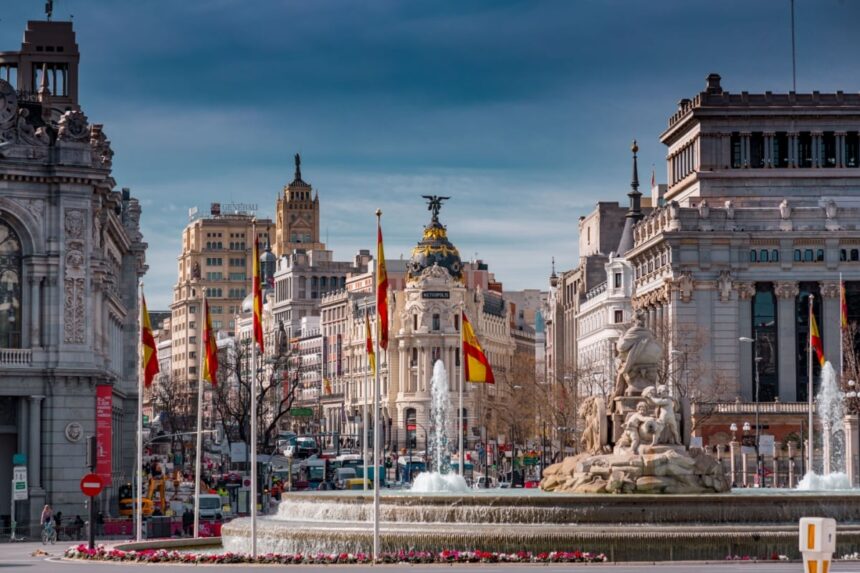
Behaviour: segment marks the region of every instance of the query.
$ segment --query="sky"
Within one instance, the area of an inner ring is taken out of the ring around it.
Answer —
[[[375,209],[382,208],[387,257],[408,257],[429,217],[421,194],[451,195],[440,216],[463,259],[482,258],[507,289],[547,288],[553,256],[560,271],[577,263],[577,220],[599,201],[628,201],[632,139],[640,141],[640,179],[646,188],[653,165],[659,182],[666,181],[665,149],[658,139],[678,101],[702,91],[707,73],[720,73],[726,91],[785,92],[791,90],[790,0],[473,0],[55,0],[55,20],[73,19],[81,52],[79,101],[91,122],[103,123],[114,150],[113,178],[141,200],[149,270],[145,279],[150,309],[166,309],[171,302],[181,235],[192,206],[206,213],[211,202],[257,203],[259,217],[273,217],[276,197],[293,177],[293,154],[302,153],[302,176],[320,192],[322,237],[339,260],[349,260],[358,249],[375,247]],[[798,92],[859,91],[860,2],[853,0],[796,0]],[[43,0],[1,0],[0,50],[17,50],[27,20],[43,18]]]

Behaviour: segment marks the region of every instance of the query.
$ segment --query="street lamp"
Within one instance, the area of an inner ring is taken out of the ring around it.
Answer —
[[[732,422],[730,425],[730,430],[732,434],[732,441],[736,441],[736,434],[738,430],[738,427],[736,423]]]
[[[753,344],[754,354],[755,378],[755,397],[754,401],[755,415],[755,441],[756,459],[757,465],[756,470],[759,484],[763,486],[762,475],[762,462],[760,448],[759,421],[760,381],[760,370],[759,365],[762,359],[759,352],[758,336],[756,332],[756,339],[745,337],[739,337],[739,341],[745,343]],[[744,424],[745,431],[749,430],[749,423]]]
[[[858,397],[858,393],[855,388],[857,383],[853,380],[849,380],[847,384],[848,384],[849,390],[846,394],[847,399],[848,398],[854,398]]]

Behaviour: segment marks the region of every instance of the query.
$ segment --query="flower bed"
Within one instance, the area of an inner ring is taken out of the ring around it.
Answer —
[[[91,551],[84,543],[66,550],[65,557],[76,559],[123,562],[206,564],[328,564],[364,564],[373,562],[371,556],[363,553],[317,554],[271,554],[259,555],[255,560],[248,554],[231,553],[213,554],[188,553],[158,549],[135,551],[124,551],[98,546]],[[413,551],[403,551],[392,553],[383,553],[380,557],[381,563],[405,563],[416,564],[439,563],[551,563],[602,562],[607,560],[606,555],[575,551],[569,552],[561,551],[534,553],[522,551],[515,553],[501,553],[482,551],[461,551],[447,550],[438,553]]]

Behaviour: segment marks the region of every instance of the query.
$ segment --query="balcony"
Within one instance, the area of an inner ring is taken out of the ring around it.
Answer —
[[[0,348],[0,366],[32,366],[32,349],[18,349]]]

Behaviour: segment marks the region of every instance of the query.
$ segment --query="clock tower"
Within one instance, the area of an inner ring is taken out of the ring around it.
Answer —
[[[288,185],[284,187],[283,195],[277,199],[276,210],[275,254],[280,257],[291,252],[295,249],[314,250],[325,250],[325,245],[320,241],[319,208],[319,201],[318,196],[309,184],[302,180],[300,154],[295,154],[295,173],[294,180]]]

